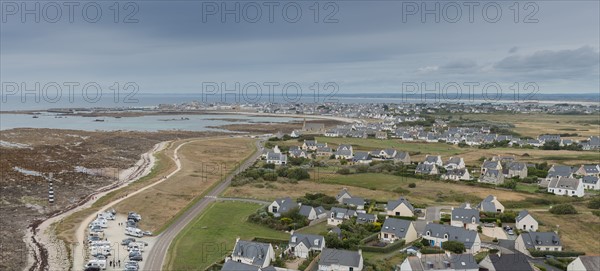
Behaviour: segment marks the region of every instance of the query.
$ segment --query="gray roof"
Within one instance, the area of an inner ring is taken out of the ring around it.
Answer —
[[[525,232],[520,235],[523,239],[525,245],[527,249],[535,248],[535,246],[562,246],[560,239],[556,233],[552,232]]]
[[[556,165],[552,166],[548,173],[548,177],[570,177],[573,172],[573,171],[572,167],[568,166],[563,166]]]
[[[314,208],[317,215],[317,216],[326,212],[326,210],[321,206],[316,207]]]
[[[433,164],[427,164],[422,163],[418,164],[415,170],[416,173],[429,173],[433,171],[435,167],[435,165]]]
[[[397,152],[394,158],[404,160],[402,159],[406,159],[406,156],[407,158],[409,154],[407,153],[409,152]]]
[[[571,190],[576,190],[580,183],[580,180],[578,179],[563,177],[559,178],[553,178],[550,182],[548,187],[551,188],[559,188]]]
[[[452,156],[454,157],[450,157],[448,161],[447,161],[445,165],[455,164],[459,165],[458,164],[461,162],[462,158],[457,156]]]
[[[484,174],[484,176],[493,177],[498,177],[503,173],[499,170],[495,169],[488,169]]]
[[[363,206],[365,205],[365,201],[363,198],[359,197],[353,197],[351,198],[347,198],[343,199],[343,204],[347,205],[356,206]]]
[[[301,243],[305,243],[303,244],[308,248],[320,248],[321,246],[324,242],[324,237],[320,235],[294,233],[290,237],[289,244],[293,246],[295,246]]]
[[[411,256],[407,258],[412,270],[415,271],[440,270],[448,270],[445,264],[450,264],[450,270],[457,270],[478,269],[478,265],[472,254],[453,254],[449,255],[445,254],[423,254],[420,258],[416,256]],[[434,265],[432,269],[428,265],[428,264]]]
[[[535,270],[531,267],[527,257],[522,253],[508,254],[502,254],[499,256],[495,253],[491,253],[489,257],[496,271],[512,271],[516,270],[523,271],[531,271]]]
[[[353,251],[334,249],[326,248],[320,253],[319,265],[327,266],[336,265],[348,266],[358,268],[362,257],[357,251]]]
[[[368,152],[356,152],[355,154],[354,152],[354,156],[353,160],[355,161],[366,160],[371,160]]]
[[[584,176],[582,179],[583,183],[589,184],[593,184],[594,185],[598,183],[599,179],[598,177],[592,176]]]
[[[221,270],[222,271],[259,271],[260,267],[247,264],[231,260],[225,262]]]
[[[308,217],[310,214],[312,210],[314,210],[315,209],[311,206],[306,205],[302,205],[299,210],[299,214],[303,216]]]
[[[277,211],[279,212],[277,213],[285,213],[289,211],[298,206],[296,202],[291,199],[290,197],[285,197],[287,198],[281,198],[274,200],[278,203],[279,207]]]
[[[585,271],[600,270],[600,257],[598,256],[579,256],[579,258],[586,269]]]
[[[430,223],[426,225],[422,236],[427,236],[426,233],[430,231],[430,236],[437,238],[443,238],[447,233],[448,237],[447,240],[460,242],[464,244],[466,248],[471,248],[477,236],[477,232],[469,230],[459,227],[455,227],[447,225],[443,225],[435,223]]]
[[[267,256],[267,254],[271,245],[267,243],[263,243],[240,240],[236,243],[232,256],[242,257],[249,259],[253,259],[252,265],[258,266],[262,266]]]
[[[403,203],[412,211],[414,211],[414,208],[409,201],[405,198],[404,197],[400,197],[398,200],[392,201],[388,201],[386,208],[388,210],[392,210],[394,209]]]
[[[527,168],[526,164],[521,162],[511,162],[510,164],[509,162],[508,168],[511,170],[519,170],[519,171]]]
[[[438,161],[438,156],[428,155],[427,155],[425,159],[425,162],[432,163],[437,163]]]
[[[387,218],[381,228],[381,232],[393,233],[396,236],[400,238],[405,238],[407,232],[412,222],[411,221],[393,218]]]
[[[334,208],[331,208],[331,212],[335,218],[340,219],[346,219],[346,217],[351,217],[355,215],[356,213],[356,211],[343,208],[336,207],[332,207]]]
[[[357,217],[356,222],[359,224],[367,223],[368,222],[372,222],[376,221],[376,215],[372,214],[362,213],[357,213]]]
[[[455,208],[452,211],[451,216],[451,220],[454,221],[460,221],[464,223],[470,223],[472,222],[472,218],[475,217],[475,223],[479,223],[480,221],[479,210],[475,209]]]
[[[493,202],[494,197],[491,195],[489,195],[480,203],[475,207],[477,208],[484,211],[485,212],[496,212],[497,210],[495,205]]]
[[[484,161],[483,165],[482,163],[482,168],[492,169],[497,168],[500,163],[500,161]]]
[[[516,218],[516,222],[522,221],[521,220],[529,215],[528,211],[527,210],[523,210],[519,212]]]
[[[587,173],[585,174],[597,174],[599,173],[598,166],[596,165],[582,165],[583,170]]]
[[[343,189],[337,194],[336,198],[339,202],[339,199],[343,197],[345,195],[349,195],[347,196],[352,197],[351,195],[345,187],[344,189]]]

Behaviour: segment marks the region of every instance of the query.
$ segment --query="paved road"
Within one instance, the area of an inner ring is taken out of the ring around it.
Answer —
[[[224,178],[225,179],[214,188],[203,198],[197,202],[194,206],[189,209],[182,215],[163,232],[158,236],[155,244],[144,259],[147,259],[143,266],[143,270],[162,270],[166,257],[168,249],[172,241],[183,228],[184,228],[208,206],[217,199],[218,195],[225,191],[225,190],[230,184],[232,179],[239,171],[243,171],[250,166],[259,158],[263,151],[262,140],[256,142],[257,151],[239,167],[240,168]]]
[[[258,204],[267,205],[271,204],[271,202],[260,200],[244,198],[235,198],[217,197],[213,197],[217,199],[215,200],[222,201],[236,201],[243,202],[254,203]]]

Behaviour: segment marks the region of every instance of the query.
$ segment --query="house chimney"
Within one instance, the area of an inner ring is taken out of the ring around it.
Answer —
[[[362,256],[362,249],[359,249],[358,252],[358,254]]]
[[[290,231],[290,235],[293,235],[294,234],[294,230],[293,229]]]

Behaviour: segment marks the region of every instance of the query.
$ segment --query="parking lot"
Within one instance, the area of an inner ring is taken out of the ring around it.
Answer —
[[[156,238],[152,236],[137,237],[126,235],[127,214],[116,214],[115,219],[113,220],[107,220],[107,227],[103,229],[103,233],[99,233],[99,237],[106,243],[110,243],[110,255],[106,256],[106,270],[125,270],[126,263],[129,261],[129,254],[128,247],[122,244],[122,240],[133,237],[141,250],[142,260],[138,262],[139,266],[139,270],[143,270],[144,263],[147,259],[145,257],[152,246],[154,245]],[[91,249],[92,244],[89,244],[85,252],[86,258],[86,262],[97,259],[91,254],[100,250]],[[89,227],[87,231],[88,237],[91,231]],[[129,270],[136,270],[134,269],[126,269]],[[99,257],[101,260],[102,256]]]

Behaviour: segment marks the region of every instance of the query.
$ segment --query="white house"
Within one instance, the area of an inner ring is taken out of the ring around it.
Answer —
[[[515,249],[520,252],[529,256],[531,256],[529,250],[552,251],[562,251],[562,243],[559,237],[556,233],[552,232],[524,232],[518,236],[515,242]]]
[[[496,197],[497,196],[489,195],[480,203],[475,207],[480,210],[482,212],[494,212],[503,213],[505,209],[505,207],[500,203]]]
[[[442,247],[443,243],[449,241],[455,241],[463,243],[465,247],[467,253],[471,253],[473,254],[479,252],[481,249],[481,240],[477,232],[478,231],[468,230],[461,227],[457,227],[446,225],[439,224],[435,223],[430,223],[425,226],[425,229],[422,235],[423,238],[429,241],[431,247]]]
[[[479,226],[480,221],[480,217],[479,210],[471,208],[453,208],[451,214],[451,226],[464,228],[471,230],[477,230],[477,226]]]
[[[572,261],[567,267],[567,271],[596,271],[600,270],[600,256],[579,256],[579,257]]]
[[[555,177],[550,180],[547,191],[556,195],[563,195],[577,197],[584,197],[584,187],[583,183],[581,179],[570,178],[566,177]]]
[[[297,207],[298,207],[298,204],[289,197],[285,197],[287,198],[280,198],[273,201],[267,208],[268,212],[273,214],[277,217],[284,213],[288,212]]]
[[[531,214],[529,214],[527,210],[523,210],[517,215],[516,220],[515,228],[521,230],[526,231],[530,231],[534,232],[538,230],[538,224],[537,220],[535,220]]]
[[[292,231],[288,245],[286,251],[297,257],[307,259],[310,255],[310,254],[316,251],[322,251],[325,247],[325,240],[323,236],[318,235],[304,234],[296,233]]]
[[[599,178],[594,176],[584,176],[582,179],[582,184],[583,182],[584,189],[595,190],[600,190],[600,185]]]
[[[405,243],[409,243],[417,239],[418,235],[416,230],[412,221],[400,219],[392,218],[387,218],[383,224],[380,231],[379,235],[379,239],[383,242],[393,243],[398,240],[405,240]]]
[[[299,210],[299,214],[306,217],[309,221],[310,221],[326,217],[327,216],[327,212],[325,210],[322,206],[316,207],[314,207],[306,205],[302,205]]]
[[[237,238],[233,252],[229,258],[234,261],[249,265],[256,266],[261,268],[269,266],[271,262],[275,260],[275,254],[272,245],[267,243],[263,243],[247,241],[240,240],[240,238]]]
[[[287,164],[287,155],[280,153],[272,152],[268,152],[267,155],[266,162],[269,164],[282,165]]]
[[[330,225],[336,226],[342,223],[343,223],[344,220],[348,220],[352,217],[356,216],[356,211],[348,209],[343,208],[333,207],[330,211],[330,215],[327,221],[327,224]]]
[[[441,157],[442,156],[426,155],[425,159],[423,163],[423,164],[430,165],[443,166],[443,161]]]
[[[446,170],[463,169],[466,167],[464,160],[462,157],[452,156],[454,157],[450,157],[448,161],[444,164],[444,167]]]
[[[451,180],[455,181],[466,180],[471,180],[471,176],[468,169],[464,168],[460,169],[455,169],[449,170],[445,173],[440,176],[444,180]]]
[[[340,144],[336,150],[335,154],[335,158],[338,159],[351,159],[354,157],[353,154],[353,148],[351,145],[341,144]]]
[[[479,266],[474,258],[472,254],[423,254],[419,253],[415,256],[410,256],[405,259],[396,271],[422,271],[426,270],[447,271],[479,271]]]
[[[414,216],[414,208],[410,202],[405,198],[401,196],[398,200],[392,201],[388,201],[388,202],[385,208],[386,214],[389,216],[397,216],[410,217]]]
[[[574,173],[581,176],[592,176],[599,177],[600,175],[600,165],[583,165]]]
[[[324,248],[320,255],[320,258],[318,264],[318,271],[363,271],[363,259],[361,250],[356,251],[352,251],[336,249]]]

